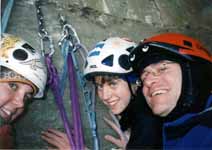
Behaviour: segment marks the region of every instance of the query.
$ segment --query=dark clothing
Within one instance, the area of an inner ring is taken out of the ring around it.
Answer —
[[[162,145],[162,119],[159,117],[153,115],[145,100],[143,96],[139,91],[135,99],[131,100],[131,101],[126,110],[122,113],[122,117],[120,121],[120,124],[123,131],[129,128],[131,129],[131,133],[129,141],[127,145],[127,149],[129,150],[142,149],[150,149],[155,148],[160,149]]]
[[[145,114],[147,115],[143,115],[137,116],[136,121],[136,123],[132,125],[131,130],[131,135],[129,141],[127,145],[127,149],[129,150],[140,149],[161,149],[162,143],[162,123],[161,118],[154,116],[150,114]]]
[[[195,150],[198,149],[212,149],[212,120],[211,122],[212,114],[212,95],[211,95],[208,100],[204,111],[197,113],[188,113],[173,121],[164,123],[163,128],[163,137],[164,149],[191,149],[195,148]]]

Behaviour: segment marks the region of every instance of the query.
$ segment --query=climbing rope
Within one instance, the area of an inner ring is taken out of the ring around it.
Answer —
[[[64,127],[67,134],[68,139],[70,144],[73,149],[76,149],[72,135],[72,134],[69,121],[63,104],[63,97],[60,90],[59,83],[59,77],[55,66],[53,65],[52,60],[52,56],[54,53],[54,46],[52,38],[48,33],[45,27],[44,20],[44,16],[41,9],[41,2],[40,0],[36,0],[35,3],[36,12],[38,21],[38,31],[41,42],[41,49],[42,51],[45,55],[48,73],[48,83],[47,83],[50,87],[54,95],[55,99],[55,101],[59,110],[61,118],[63,122]],[[44,44],[48,41],[50,50],[47,54],[44,49],[46,45]]]
[[[4,10],[3,15],[1,19],[1,29],[0,33],[4,33],[7,27],[8,22],[11,12],[14,2],[14,0],[8,0]]]
[[[87,51],[85,47],[81,44],[77,34],[74,28],[69,24],[67,24],[67,22],[64,17],[65,16],[59,15],[59,21],[62,27],[62,35],[60,40],[58,44],[61,48],[61,52],[64,58],[64,62],[63,72],[60,83],[64,84],[65,83],[64,78],[67,74],[64,70],[67,70],[67,62],[66,64],[67,58],[71,57],[73,61],[73,66],[75,70],[77,77],[78,80],[80,84],[80,88],[81,88],[83,93],[83,97],[85,104],[89,122],[92,133],[93,141],[94,142],[93,149],[95,150],[99,150],[99,141],[97,135],[96,117],[95,108],[95,90],[94,86],[88,84],[83,77],[82,73],[80,69],[82,66],[80,67],[78,60],[79,56],[77,57],[76,53],[79,52],[81,58],[84,63],[86,60]]]
[[[95,150],[99,150],[99,141],[97,137],[96,117],[95,110],[95,88],[87,83],[83,77],[83,75],[79,65],[77,57],[75,53],[79,52],[81,58],[84,63],[87,55],[87,51],[85,47],[81,44],[77,34],[74,28],[69,24],[60,16],[60,23],[63,28],[63,34],[59,42],[59,47],[61,48],[61,52],[64,61],[62,74],[60,78],[55,67],[52,63],[52,56],[54,53],[54,48],[53,41],[51,37],[48,33],[45,27],[44,16],[41,10],[41,0],[36,0],[35,5],[37,13],[38,25],[38,31],[41,41],[41,50],[45,53],[44,48],[45,50],[46,43],[49,47],[49,51],[46,55],[46,61],[48,68],[48,83],[55,97],[56,103],[58,107],[68,138],[72,149],[84,149],[84,142],[80,115],[79,102],[79,97],[77,89],[77,81],[79,81],[81,88],[83,92],[83,98],[85,102],[87,114],[88,114],[89,122],[92,132],[92,136],[94,140],[94,146],[93,146]],[[62,99],[66,86],[67,76],[69,80],[70,92],[72,116],[73,135],[70,130],[70,125],[68,121],[64,106],[63,107]]]

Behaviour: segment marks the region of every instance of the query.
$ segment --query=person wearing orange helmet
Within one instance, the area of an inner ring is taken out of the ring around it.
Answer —
[[[163,149],[178,148],[194,148],[200,149],[205,148],[209,149],[212,148],[212,121],[211,123],[212,112],[212,56],[208,50],[198,41],[192,38],[182,34],[172,33],[166,33],[157,35],[147,39],[140,43],[131,53],[129,59],[134,70],[140,74],[141,86],[141,93],[145,96],[145,101],[154,114],[161,117],[163,120],[163,126],[162,124],[163,133],[161,137],[163,141]]]
[[[47,73],[44,58],[39,51],[33,48],[24,40],[19,37],[13,35],[7,34],[1,34],[0,49],[0,149],[7,148],[12,148],[12,135],[10,123],[19,117],[24,111],[26,105],[30,99],[35,98],[42,98],[43,94],[46,83],[47,77]]]

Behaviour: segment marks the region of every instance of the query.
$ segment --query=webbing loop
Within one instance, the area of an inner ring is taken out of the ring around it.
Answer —
[[[54,52],[54,46],[53,41],[51,37],[45,28],[44,23],[44,18],[43,14],[41,10],[41,5],[40,7],[41,2],[40,0],[36,0],[35,3],[36,10],[37,14],[38,22],[38,31],[41,42],[41,50],[45,53],[44,48],[45,50],[45,45],[44,43],[48,42],[49,46],[50,52],[45,55],[48,73],[48,83],[47,83],[50,87],[54,95],[55,99],[55,101],[59,110],[61,119],[62,119],[65,130],[67,134],[68,139],[72,149],[76,149],[74,140],[73,139],[69,121],[66,113],[65,108],[63,104],[63,98],[60,89],[59,82],[60,82],[58,74],[56,68],[52,63],[52,56]]]
[[[79,39],[75,30],[71,25],[66,22],[63,16],[60,16],[60,20],[59,20],[62,26],[63,32],[62,30],[62,35],[58,43],[58,44],[61,48],[61,53],[62,53],[64,57],[64,61],[65,61],[67,57],[66,55],[67,53],[69,57],[67,58],[72,58],[73,64],[72,64],[75,70],[76,75],[78,80],[80,84],[80,86],[83,91],[83,97],[85,104],[89,122],[92,133],[92,135],[94,143],[93,148],[94,146],[94,150],[99,150],[99,140],[97,134],[96,118],[95,107],[95,89],[93,85],[89,87],[83,76],[82,72],[81,72],[77,57],[78,56],[74,54],[78,51],[84,63],[86,60],[87,51],[85,47],[81,44]],[[64,80],[65,72],[64,70],[63,73],[61,80]],[[64,65],[63,69],[65,70],[66,66],[65,67],[66,63],[64,62]],[[61,81],[60,83],[65,83],[65,81]],[[67,51],[67,49],[69,49],[68,54]],[[70,56],[71,53],[71,57]]]

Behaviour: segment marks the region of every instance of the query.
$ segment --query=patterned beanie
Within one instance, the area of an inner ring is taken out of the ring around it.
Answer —
[[[25,78],[21,75],[17,73],[14,71],[2,66],[0,66],[0,82],[11,82],[13,81],[23,83],[30,85],[33,89],[33,95],[37,93],[38,90],[34,84],[30,81]]]

